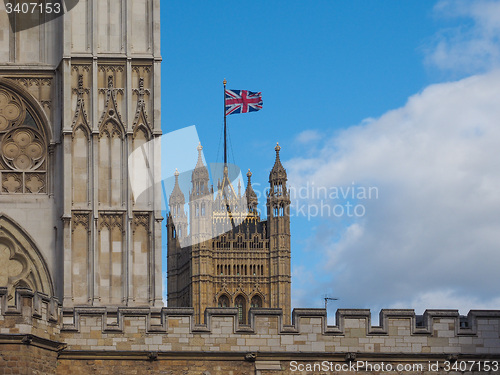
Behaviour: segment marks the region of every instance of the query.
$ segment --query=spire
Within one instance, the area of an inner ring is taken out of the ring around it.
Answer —
[[[197,147],[198,154],[198,158],[197,163],[195,168],[205,167],[204,166],[202,158],[202,153],[203,145],[202,147],[201,142],[199,142],[199,145]]]
[[[204,165],[202,155],[202,151],[203,147],[200,142],[197,147],[198,155],[197,163],[194,170],[193,169],[192,177],[192,181],[194,184],[195,180],[202,180],[208,182],[209,178],[208,170],[206,166]]]
[[[269,181],[270,183],[272,180],[285,179],[286,181],[287,177],[286,171],[285,169],[281,163],[279,153],[281,149],[278,142],[275,148],[276,154],[276,156],[275,163],[270,173],[269,177]]]
[[[252,187],[251,180],[252,173],[251,172],[249,168],[248,171],[246,175],[248,179],[247,186],[245,193],[247,201],[247,204],[250,211],[255,210],[258,204],[258,200],[257,196]]]
[[[179,210],[179,214],[180,212],[180,207],[183,207],[185,203],[185,197],[181,189],[180,188],[178,179],[179,175],[177,168],[176,169],[174,174],[175,178],[175,182],[174,187],[171,194],[169,198],[169,204],[171,212],[174,207]],[[178,214],[177,210],[176,212],[175,210],[175,215]]]

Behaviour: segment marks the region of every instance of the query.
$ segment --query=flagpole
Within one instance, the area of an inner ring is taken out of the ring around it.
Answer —
[[[226,204],[226,209],[228,213],[233,231],[235,227],[232,215],[230,205],[229,205],[225,183],[230,181],[224,179],[229,178],[227,173],[227,169],[227,137],[226,114],[226,96],[225,94],[227,81],[224,77],[223,83],[224,87],[224,160],[223,183],[223,187],[222,185],[224,199]]]
[[[223,80],[224,90],[224,167],[228,166],[227,165],[227,149],[226,142],[227,138],[226,121],[226,96],[225,98],[226,84],[227,83],[226,79]]]

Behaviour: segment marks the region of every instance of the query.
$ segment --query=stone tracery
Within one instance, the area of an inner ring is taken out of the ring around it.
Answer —
[[[18,95],[6,87],[0,87],[0,167],[1,185],[0,194],[21,193],[29,194],[46,193],[46,172],[47,144],[39,124],[35,121],[26,104]]]
[[[1,215],[0,216],[0,285],[8,287],[8,301],[14,303],[13,299],[16,288],[23,287],[49,295],[53,295],[53,290],[52,283],[45,264],[39,253],[29,239],[19,228],[14,222]]]

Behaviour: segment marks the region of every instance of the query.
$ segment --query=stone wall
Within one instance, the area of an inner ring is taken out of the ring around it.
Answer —
[[[56,300],[24,289],[17,290],[14,306],[7,306],[7,290],[0,287],[0,374],[110,374],[114,373],[127,374],[276,374],[309,373],[314,374],[343,373],[342,371],[326,371],[318,366],[346,365],[365,361],[373,365],[382,363],[396,365],[421,364],[425,370],[408,372],[414,374],[445,374],[445,361],[500,361],[500,311],[471,311],[467,317],[460,317],[456,310],[429,310],[422,316],[416,316],[412,310],[382,310],[380,314],[380,326],[371,326],[369,310],[337,310],[335,326],[327,326],[325,309],[294,309],[292,325],[283,325],[281,309],[250,309],[248,325],[238,325],[236,308],[222,308],[206,309],[206,325],[194,324],[194,309],[174,308],[129,308],[81,307],[62,309]],[[427,372],[429,364],[437,364],[438,371]],[[480,373],[500,373],[491,369]],[[385,373],[373,370],[361,373]]]
[[[2,344],[0,347],[0,374],[55,374],[57,365],[57,352],[45,349],[32,345],[28,345],[25,343],[13,343],[9,344]]]

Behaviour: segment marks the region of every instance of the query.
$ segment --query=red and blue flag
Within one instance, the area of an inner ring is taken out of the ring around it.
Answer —
[[[225,114],[227,115],[239,113],[246,113],[256,111],[262,109],[263,104],[261,92],[254,92],[246,90],[231,90],[225,89]]]

